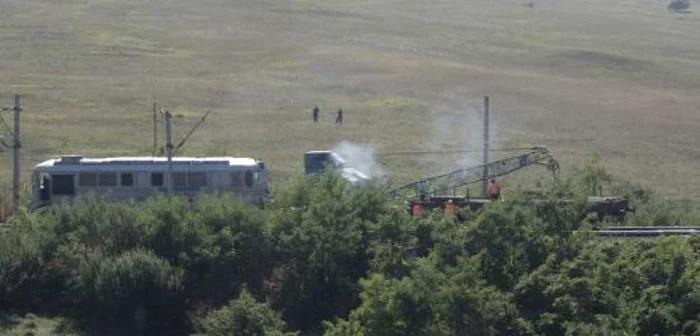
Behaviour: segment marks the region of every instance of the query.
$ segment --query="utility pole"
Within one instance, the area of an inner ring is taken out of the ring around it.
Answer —
[[[19,209],[20,189],[20,158],[19,151],[21,146],[20,141],[20,113],[22,110],[20,106],[20,96],[16,94],[15,96],[14,113],[14,123],[13,146],[13,209],[15,212]]]
[[[157,106],[155,101],[155,97],[154,96],[153,107],[153,143],[152,156],[155,156],[155,154],[157,146]]]
[[[485,95],[484,100],[484,132],[483,155],[483,163],[484,167],[483,174],[483,197],[486,198],[488,190],[488,165],[489,143],[489,97]]]
[[[166,140],[168,167],[167,181],[168,193],[171,194],[173,193],[173,172],[172,157],[173,149],[171,129],[171,120],[172,116],[169,110],[165,110],[166,128]]]

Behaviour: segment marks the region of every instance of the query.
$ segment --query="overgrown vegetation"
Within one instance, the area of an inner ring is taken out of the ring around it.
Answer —
[[[284,332],[285,324],[280,318],[267,304],[259,303],[255,299],[247,290],[242,291],[237,299],[233,300],[226,306],[208,314],[201,327],[204,335],[216,336],[239,335],[284,336],[293,336],[297,334]]]
[[[592,190],[616,190],[636,201],[638,212],[627,219],[630,225],[669,224],[696,225],[693,217],[664,211],[650,192],[617,182],[594,161],[573,177],[540,192],[541,202],[533,202],[528,193],[485,208],[463,224],[442,213],[424,214],[422,218],[409,217],[402,205],[391,202],[381,186],[348,187],[332,174],[302,178],[276,189],[273,202],[262,211],[225,197],[201,197],[194,206],[181,199],[155,198],[143,204],[112,204],[93,200],[74,206],[60,206],[39,214],[22,213],[12,219],[12,225],[0,231],[0,308],[6,317],[30,312],[47,316],[61,316],[86,334],[131,335],[451,335],[460,334],[487,335],[700,334],[700,238],[677,237],[652,240],[600,240],[586,233],[591,226],[604,224],[579,216],[585,205],[585,195]],[[557,201],[562,195],[577,201],[565,204]]]
[[[11,187],[0,183],[0,223],[5,222],[10,216],[12,209],[11,204],[12,206]]]

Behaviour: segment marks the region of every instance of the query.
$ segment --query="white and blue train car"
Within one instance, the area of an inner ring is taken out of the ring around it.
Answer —
[[[85,158],[81,156],[69,155],[46,161],[35,166],[32,178],[32,191],[31,208],[39,208],[61,202],[72,202],[77,199],[93,196],[115,201],[133,199],[140,200],[157,193],[166,193],[168,189],[168,177],[169,165],[166,157],[125,157],[103,158]],[[269,171],[264,162],[250,158],[218,157],[174,157],[172,161],[172,170],[173,190],[175,194],[191,197],[201,193],[231,193],[250,203],[262,205],[265,198],[270,192]]]

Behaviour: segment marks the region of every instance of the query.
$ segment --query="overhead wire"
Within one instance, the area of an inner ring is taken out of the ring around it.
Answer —
[[[449,154],[472,153],[479,153],[484,150],[430,150],[428,151],[403,151],[391,152],[377,153],[376,156],[387,157],[385,156],[423,155],[436,155]],[[511,148],[499,148],[489,149],[489,152],[503,152],[510,151],[527,150],[531,150],[533,147],[513,147]]]
[[[10,127],[7,123],[2,115],[0,115],[0,122],[3,124],[9,134],[10,133],[12,136],[13,132]]]
[[[423,155],[441,155],[450,154],[473,153],[481,153],[483,150],[427,150],[425,151],[406,151],[384,152],[375,153],[374,157],[400,156]],[[505,152],[509,151],[532,150],[534,147],[513,147],[511,148],[499,148],[489,149],[489,152]],[[272,156],[295,156],[298,154],[288,153],[278,153]]]
[[[3,125],[7,132],[10,136],[9,143],[5,139],[5,135],[4,137],[2,133],[0,133],[0,148],[9,148],[13,146],[14,146],[14,140],[11,139],[14,137],[14,132],[13,132],[8,124],[5,120],[2,114],[0,114],[0,121]],[[8,110],[7,108],[2,108],[0,112]]]

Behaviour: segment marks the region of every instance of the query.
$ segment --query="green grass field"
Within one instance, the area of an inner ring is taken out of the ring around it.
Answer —
[[[190,139],[183,154],[253,156],[269,162],[277,182],[301,172],[303,151],[330,148],[344,140],[370,146],[378,152],[448,149],[478,149],[481,145],[481,105],[484,94],[491,96],[494,147],[520,147],[538,143],[550,147],[567,173],[596,151],[612,173],[656,189],[669,197],[700,196],[700,130],[700,13],[674,13],[667,11],[665,1],[537,0],[529,7],[525,0],[355,1],[327,0],[5,0],[0,3],[0,106],[11,106],[13,93],[23,94],[23,177],[26,181],[33,164],[60,154],[82,154],[88,156],[149,155],[152,139],[151,110],[153,99],[182,117],[174,119],[175,139],[179,139],[208,108],[214,111],[207,122]],[[409,156],[378,158],[393,181],[397,183],[478,161],[479,153],[467,156]],[[11,176],[11,152],[0,152],[0,185],[9,183]],[[316,103],[323,109],[320,125],[311,123],[311,110]],[[339,128],[332,123],[338,106],[345,110],[345,123]],[[526,180],[533,173],[509,177],[507,182]],[[690,10],[700,10],[700,3],[695,2]],[[494,152],[494,159],[510,153]]]

